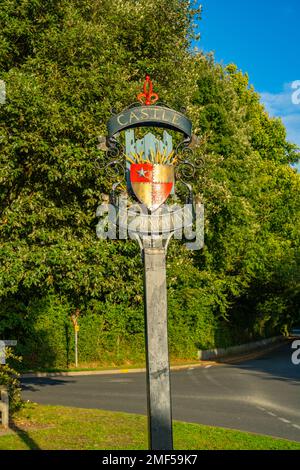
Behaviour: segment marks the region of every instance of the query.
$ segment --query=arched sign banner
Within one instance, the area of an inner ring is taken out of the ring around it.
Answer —
[[[118,114],[111,117],[107,124],[108,132],[108,138],[113,139],[115,135],[122,131],[132,128],[141,127],[158,127],[165,128],[180,132],[190,139],[192,134],[192,123],[185,115],[175,110],[166,107],[158,106],[141,106],[127,109]]]

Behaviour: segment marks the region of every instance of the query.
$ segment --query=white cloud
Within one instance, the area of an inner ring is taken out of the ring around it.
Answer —
[[[284,84],[282,93],[274,94],[267,92],[261,93],[261,100],[264,105],[271,116],[282,118],[287,130],[287,134],[288,140],[295,143],[300,146],[300,104],[296,104],[295,97],[295,93],[297,90],[295,86],[295,82]]]

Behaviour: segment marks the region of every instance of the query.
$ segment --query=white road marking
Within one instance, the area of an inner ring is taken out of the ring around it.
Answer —
[[[265,408],[260,407],[256,407],[261,411],[265,411],[264,412],[266,411]]]
[[[247,402],[255,404],[257,408],[260,407],[264,409],[265,411],[269,409],[271,409],[275,412],[279,414],[286,415],[293,415],[295,420],[298,418],[300,419],[300,410],[298,411],[297,409],[288,407],[289,406],[283,406],[278,403],[274,403],[267,402],[264,400],[258,399],[251,396],[247,398]]]
[[[212,366],[213,365],[209,365],[205,366],[205,369],[211,368]]]
[[[289,424],[292,422],[284,418],[279,417],[278,419],[283,422]]]
[[[265,412],[269,415],[276,418],[282,422],[286,424],[292,425],[295,428],[299,430],[300,430],[300,426],[295,424],[292,424],[290,420],[280,417],[279,417],[274,413],[270,411],[268,411],[264,408],[257,406],[257,410],[258,409],[261,411]]]

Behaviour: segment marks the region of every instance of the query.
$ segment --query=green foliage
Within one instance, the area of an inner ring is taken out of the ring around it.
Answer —
[[[299,226],[300,193],[299,176],[289,165],[298,159],[297,148],[286,140],[286,131],[280,120],[269,117],[247,79],[233,64],[225,68],[215,63],[211,55],[192,54],[190,50],[194,18],[201,13],[186,0],[95,0],[79,1],[3,0],[0,11],[0,74],[7,86],[7,103],[0,107],[0,238],[0,295],[2,299],[0,314],[0,333],[18,339],[25,367],[64,366],[73,360],[73,338],[69,316],[76,308],[80,309],[80,361],[116,362],[141,357],[143,353],[142,268],[138,245],[132,242],[99,241],[94,233],[97,221],[95,214],[103,193],[110,191],[111,182],[107,175],[99,172],[95,163],[97,157],[106,158],[104,152],[97,149],[97,136],[106,134],[106,123],[113,107],[120,110],[136,99],[146,72],[154,79],[155,89],[163,100],[178,109],[184,104],[201,143],[195,150],[195,163],[203,162],[194,181],[194,189],[206,205],[205,249],[198,253],[188,253],[180,243],[171,242],[168,261],[170,351],[176,356],[195,356],[197,347],[225,346],[284,331],[300,319]]]
[[[14,337],[17,341],[16,351],[22,354],[23,360],[21,365],[23,369],[66,368],[74,364],[74,331],[70,316],[72,312],[72,305],[62,298],[52,294],[45,297],[32,299],[27,306],[19,304],[17,308],[11,302],[3,302],[0,313],[1,318],[0,329],[1,337]],[[123,364],[129,357],[131,361],[144,360],[144,343],[143,314],[141,309],[135,309],[129,306],[104,303],[92,300],[78,319],[79,328],[78,339],[79,362],[94,362],[106,364]]]
[[[223,297],[221,306],[226,309],[218,311],[230,325],[236,342],[236,332],[240,341],[286,331],[293,322],[299,321],[299,211],[300,207],[299,176],[289,165],[297,158],[297,147],[287,142],[285,129],[280,120],[270,118],[259,101],[259,96],[248,85],[248,78],[240,73],[234,65],[224,69],[208,61],[203,65],[203,59],[195,66],[199,74],[198,86],[190,108],[198,132],[204,136],[201,152],[205,157],[205,165],[197,185],[206,207],[206,248],[197,256],[203,277],[206,270],[217,277],[213,284],[212,291],[218,285],[223,285]]]
[[[20,394],[21,390],[19,378],[19,373],[14,369],[14,364],[21,362],[21,357],[15,355],[10,348],[6,348],[6,364],[0,364],[0,389],[1,385],[6,387],[8,392],[9,400],[9,408],[11,413],[12,413],[20,409],[22,405],[22,402]]]

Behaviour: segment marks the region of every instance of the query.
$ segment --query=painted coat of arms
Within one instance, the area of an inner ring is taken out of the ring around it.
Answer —
[[[125,136],[126,180],[128,193],[132,195],[152,213],[165,204],[169,196],[175,194],[175,167],[178,163],[178,156],[173,149],[173,139],[167,129],[184,134],[184,145],[188,145],[191,140],[191,134],[192,126],[190,121],[181,113],[166,106],[155,105],[159,98],[158,94],[154,93],[151,78],[147,76],[144,85],[144,91],[136,97],[141,104],[130,106],[117,115],[113,115],[108,124],[109,143],[112,148],[117,148],[118,142],[117,138],[122,130]],[[163,130],[159,136],[149,132],[144,135],[140,131],[136,134],[135,129],[147,127]],[[137,135],[143,135],[139,140]]]
[[[173,152],[167,156],[158,151],[155,155],[151,151],[151,158],[146,160],[136,154],[135,155],[136,159],[134,160],[130,159],[130,179],[131,187],[138,200],[148,208],[152,212],[158,209],[167,199],[174,189],[175,180],[174,179],[174,169],[172,157]]]
[[[130,170],[130,179],[132,188],[136,196],[150,211],[154,211],[160,207],[168,198],[174,186],[174,167],[171,165],[154,163],[143,163],[139,164],[132,164]]]

